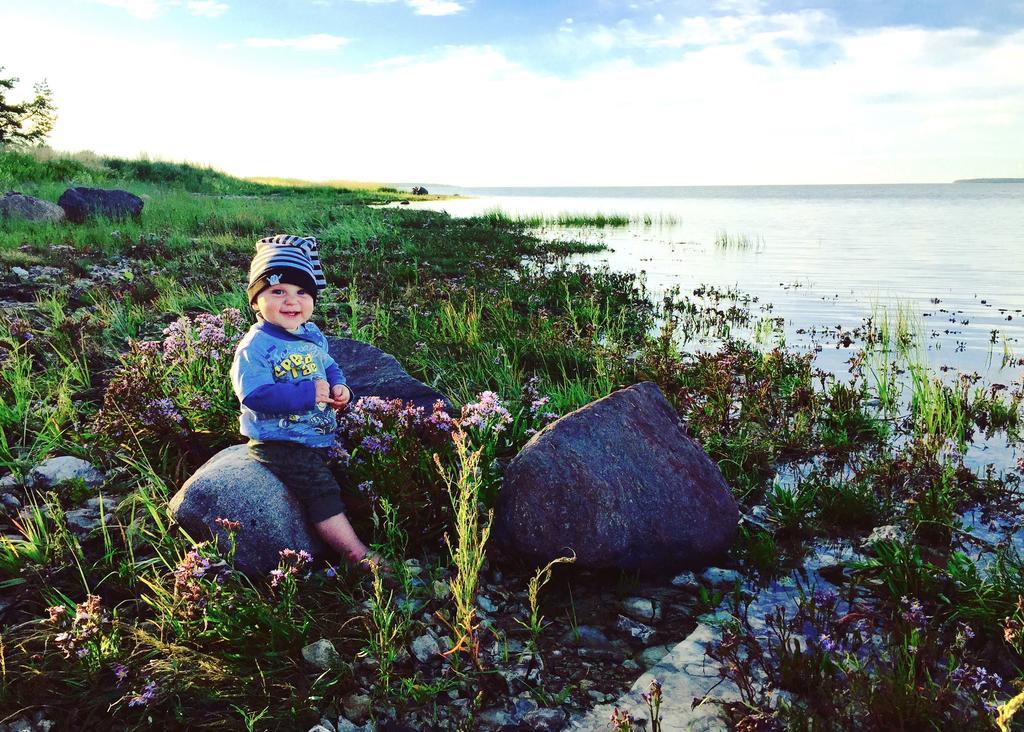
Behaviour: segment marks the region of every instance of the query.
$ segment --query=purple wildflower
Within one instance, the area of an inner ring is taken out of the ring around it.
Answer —
[[[978,692],[988,692],[997,690],[1002,687],[1002,678],[996,673],[990,672],[983,667],[970,664],[963,664],[955,669],[950,677],[954,684],[962,688],[971,688]]]
[[[386,455],[389,451],[392,442],[394,438],[390,435],[385,433],[378,436],[369,436],[364,438],[360,444],[359,447],[372,455]]]
[[[117,681],[118,685],[122,684],[128,675],[129,671],[128,667],[120,663],[115,663],[110,667]]]
[[[816,606],[823,608],[830,608],[834,607],[838,599],[836,593],[830,590],[818,588],[814,591],[813,598]]]
[[[838,643],[828,634],[823,633],[819,636],[818,641],[820,648],[826,653],[833,653],[839,648]]]
[[[128,707],[143,706],[148,705],[155,695],[158,689],[158,686],[155,681],[150,680],[144,686],[140,694],[133,696],[128,702]]]
[[[928,616],[924,613],[923,606],[917,599],[911,600],[905,596],[901,598],[901,616],[903,620],[921,630],[926,627]]]
[[[168,422],[179,425],[184,424],[184,419],[171,398],[164,398],[153,400],[148,404],[152,415],[151,424],[156,424],[160,422]]]

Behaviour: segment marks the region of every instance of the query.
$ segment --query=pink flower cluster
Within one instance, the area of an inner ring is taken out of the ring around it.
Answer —
[[[339,421],[338,435],[354,446],[356,450],[368,456],[385,456],[392,452],[398,442],[407,437],[414,437],[426,442],[435,442],[451,433],[454,427],[453,421],[446,411],[444,401],[436,401],[429,416],[422,407],[398,399],[386,400],[379,397],[361,397],[356,403]],[[335,456],[345,459],[348,455],[341,446],[335,446]]]
[[[280,560],[278,568],[270,572],[271,582],[271,587],[276,588],[285,578],[298,576],[305,566],[312,562],[312,556],[308,551],[304,550],[283,549],[279,553]]]
[[[48,621],[61,631],[53,637],[54,642],[61,651],[65,658],[83,658],[90,653],[90,644],[98,640],[104,627],[111,623],[109,616],[102,606],[101,597],[89,594],[84,602],[77,604],[74,616],[70,615],[66,606],[59,605],[48,608]]]
[[[211,571],[211,563],[209,559],[201,554],[200,549],[196,548],[189,551],[178,564],[173,573],[174,577],[174,594],[177,601],[177,605],[186,617],[193,618],[199,616],[205,609],[208,603],[211,585],[202,581]],[[220,574],[213,573],[217,578],[218,584],[211,587],[219,588]]]
[[[485,432],[501,433],[513,421],[510,413],[501,403],[497,395],[491,391],[484,391],[479,396],[479,402],[469,403],[463,406],[459,424],[464,429],[470,428]]]

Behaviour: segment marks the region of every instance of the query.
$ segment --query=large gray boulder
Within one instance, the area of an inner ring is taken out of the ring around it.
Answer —
[[[0,197],[0,220],[7,219],[17,219],[35,222],[52,222],[57,223],[64,220],[65,212],[61,207],[53,203],[16,192],[10,191]]]
[[[58,204],[65,212],[67,219],[75,223],[82,223],[93,217],[103,217],[113,219],[140,218],[144,203],[143,199],[129,192],[116,189],[102,189],[82,187],[73,187],[66,190],[58,200]]]
[[[251,458],[246,445],[237,445],[222,450],[204,464],[198,470],[171,499],[169,509],[174,518],[191,537],[201,541],[214,535],[222,547],[228,547],[227,532],[215,523],[218,517],[240,522],[241,528],[237,535],[236,567],[252,576],[265,575],[278,566],[280,549],[306,550],[315,556],[324,556],[325,546],[308,523],[299,502],[269,470]]]
[[[539,564],[574,551],[579,566],[663,573],[703,566],[727,550],[734,539],[739,515],[737,505],[717,465],[683,429],[677,414],[654,383],[646,382],[618,391],[556,421],[537,434],[509,464],[495,510],[495,538],[508,552]]]
[[[443,394],[410,376],[402,367],[396,358],[370,345],[357,340],[328,337],[329,354],[341,367],[351,388],[357,397],[376,396],[388,399],[400,398],[405,402],[412,402],[429,413],[436,401],[441,400],[450,409],[452,404]]]

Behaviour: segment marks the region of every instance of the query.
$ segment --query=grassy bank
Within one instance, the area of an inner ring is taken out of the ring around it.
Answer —
[[[914,356],[912,323],[880,313],[859,332],[850,372],[842,381],[816,370],[812,357],[728,337],[733,326],[753,324],[741,294],[702,289],[653,302],[636,276],[565,263],[564,255],[593,247],[534,239],[522,224],[496,216],[457,220],[432,212],[367,207],[400,197],[392,191],[258,185],[201,169],[137,161],[45,162],[0,152],[0,185],[54,201],[68,182],[126,188],[147,199],[141,221],[48,225],[0,223],[0,428],[0,474],[10,474],[23,511],[11,514],[0,548],[0,588],[5,603],[0,661],[0,704],[4,710],[39,710],[72,726],[293,729],[352,707],[352,695],[366,692],[374,719],[417,717],[445,727],[474,729],[474,715],[514,695],[572,712],[594,704],[593,679],[607,677],[611,694],[629,685],[621,662],[570,661],[567,642],[583,613],[582,598],[628,597],[637,579],[587,575],[556,567],[559,602],[542,590],[547,579],[488,562],[486,527],[504,465],[542,425],[623,385],[654,379],[720,467],[748,516],[731,560],[747,582],[726,598],[705,590],[670,618],[681,638],[701,613],[724,601],[735,611],[721,656],[744,694],[743,703],[724,711],[743,729],[871,728],[994,727],[996,705],[1015,695],[1021,674],[1024,568],[1010,541],[971,538],[962,515],[978,507],[1007,538],[1019,520],[1020,471],[1011,466],[970,466],[962,454],[984,436],[1018,445],[1023,393],[1019,377],[1000,388],[929,374]],[[452,397],[463,418],[407,414],[397,405],[364,403],[346,426],[355,521],[401,569],[396,590],[285,554],[278,575],[254,583],[232,570],[232,553],[191,541],[168,522],[165,501],[212,451],[237,441],[237,417],[226,374],[234,341],[251,320],[243,290],[254,239],[281,231],[319,236],[328,283],[313,318],[326,333],[365,340],[395,355],[411,374]],[[749,588],[793,577],[824,537],[853,548],[882,524],[899,528],[830,573],[831,588],[805,586],[798,616],[770,618],[768,640],[743,618]],[[97,493],[80,484],[39,492],[17,485],[31,467],[49,455],[86,457],[108,472],[101,494],[116,498],[103,525],[86,538],[71,529],[67,515]],[[321,637],[332,640],[343,662],[310,674],[300,650]],[[416,663],[406,649],[429,630],[450,644],[442,663]],[[522,597],[483,618],[478,591],[486,584],[488,596]],[[683,348],[706,335],[716,338],[714,349]]]

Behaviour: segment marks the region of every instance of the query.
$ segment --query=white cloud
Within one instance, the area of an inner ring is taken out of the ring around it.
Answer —
[[[193,15],[201,17],[216,18],[228,11],[230,6],[226,3],[215,0],[189,0],[186,3],[187,8]]]
[[[333,51],[350,42],[349,38],[325,34],[315,34],[297,38],[250,38],[245,41],[245,46],[257,48],[290,48],[309,51]]]
[[[22,32],[4,41],[22,79],[48,78],[61,111],[51,142],[59,149],[91,149],[111,155],[150,155],[208,163],[238,174],[391,181],[435,181],[469,185],[592,184],[619,185],[945,181],[963,177],[1024,176],[1024,95],[1024,32],[996,38],[964,29],[887,28],[815,37],[840,46],[836,62],[816,67],[751,63],[750,54],[768,43],[757,29],[726,43],[672,53],[665,63],[640,65],[625,59],[579,69],[571,78],[532,70],[492,47],[454,47],[360,71],[326,70],[303,74],[285,64],[268,73],[207,47],[203,57],[183,46],[156,44],[110,32],[88,35],[40,21],[14,19]],[[133,58],[115,82],[97,81],[94,69]],[[308,112],[288,118],[254,113],[270,93],[275,107]],[[278,47],[294,47],[304,39],[263,39]]]
[[[100,4],[123,9],[138,18],[148,20],[156,17],[161,12],[161,5],[160,0],[93,0]]]
[[[422,15],[439,16],[444,16],[458,13],[464,10],[464,6],[459,3],[452,0],[407,0],[407,4],[415,10],[416,14]]]
[[[443,16],[455,14],[465,10],[465,6],[461,3],[454,0],[404,0],[405,4],[414,10],[417,15]],[[351,0],[350,1],[373,5],[382,4],[392,4],[401,0]]]

